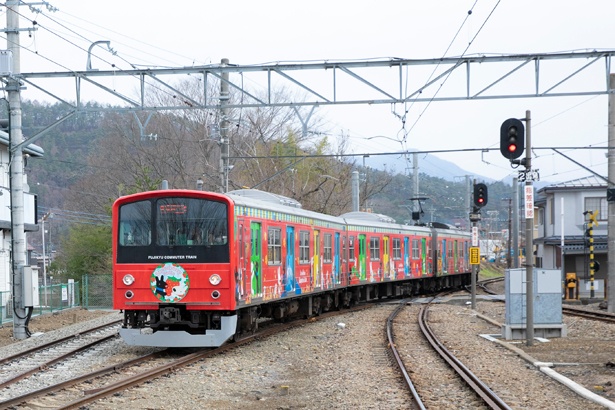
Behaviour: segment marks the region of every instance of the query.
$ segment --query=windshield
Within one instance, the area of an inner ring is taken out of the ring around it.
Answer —
[[[122,205],[119,210],[117,262],[150,262],[154,260],[188,260],[192,262],[229,262],[228,207],[225,203],[202,198],[174,197],[167,197],[143,200]]]

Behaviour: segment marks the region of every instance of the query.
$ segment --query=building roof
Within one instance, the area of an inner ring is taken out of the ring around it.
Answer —
[[[45,151],[41,147],[34,144],[29,144],[23,148],[23,152],[32,156],[33,157],[43,157]],[[0,145],[9,146],[9,134],[4,131],[0,130]]]
[[[586,177],[576,179],[564,182],[557,183],[547,186],[546,186],[536,192],[546,192],[558,190],[592,189],[590,188],[601,189],[607,189],[607,179],[595,175],[591,175]]]

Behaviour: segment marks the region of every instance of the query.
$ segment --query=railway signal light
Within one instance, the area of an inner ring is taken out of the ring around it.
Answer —
[[[488,201],[488,192],[486,184],[482,183],[479,183],[474,185],[474,204],[475,206],[480,208],[486,205]]]
[[[510,118],[502,123],[500,133],[500,150],[503,156],[511,160],[515,159],[521,156],[524,150],[525,139],[523,122],[514,118]]]

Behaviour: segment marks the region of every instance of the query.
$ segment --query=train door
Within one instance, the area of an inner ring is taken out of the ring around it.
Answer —
[[[459,264],[458,253],[458,241],[456,240],[454,241],[453,254],[453,273],[455,273],[459,272],[459,267],[458,262]]]
[[[427,244],[427,239],[425,238],[421,238],[421,256],[420,254],[421,262],[421,271],[423,275],[428,273],[428,263],[427,259],[428,255]]]
[[[359,268],[359,280],[366,280],[366,237],[363,233],[358,236],[359,242],[359,258],[358,262]]]
[[[408,237],[404,237],[404,252],[403,256],[404,262],[404,276],[407,277],[410,275],[409,251],[409,239]]]
[[[247,257],[249,244],[248,243],[245,236],[244,221],[240,220],[238,224],[238,256],[239,260],[237,266],[236,279],[236,300],[243,300],[248,292],[247,291],[246,286],[248,282],[248,278],[249,266]]]
[[[284,288],[282,296],[286,296],[291,293],[297,289],[296,285],[295,270],[295,236],[294,227],[290,226],[287,226],[286,233],[286,242],[285,246],[286,250],[286,259],[284,275]]]
[[[391,272],[389,261],[390,260],[389,247],[389,237],[384,235],[383,240],[383,254],[382,258],[383,270],[383,276],[381,280],[385,278],[390,278]]]
[[[320,261],[321,263],[320,252],[320,238],[319,231],[315,229],[314,234],[314,243],[313,264],[312,268],[313,274],[313,288],[320,288],[322,283],[321,278],[321,268]]]
[[[333,277],[333,284],[336,285],[340,284],[340,235],[337,231],[334,237],[334,257],[333,262],[334,266]]]
[[[349,255],[348,238],[345,233],[341,238],[342,242],[341,264],[340,281],[344,286],[349,285]]]
[[[262,253],[261,230],[261,223],[251,222],[251,239],[250,272],[251,294],[254,297],[262,297]]]
[[[447,273],[448,266],[447,263],[447,243],[446,239],[443,239],[441,243],[442,244],[441,249],[441,265],[439,271],[443,273]]]

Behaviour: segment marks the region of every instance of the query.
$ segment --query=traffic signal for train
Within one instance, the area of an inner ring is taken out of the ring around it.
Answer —
[[[482,183],[479,183],[474,185],[474,205],[479,208],[484,206],[487,204],[488,200],[488,192],[486,184]]]
[[[525,139],[523,122],[515,118],[510,118],[503,122],[501,126],[500,137],[500,150],[503,156],[511,160],[515,159],[521,156],[524,150]]]

